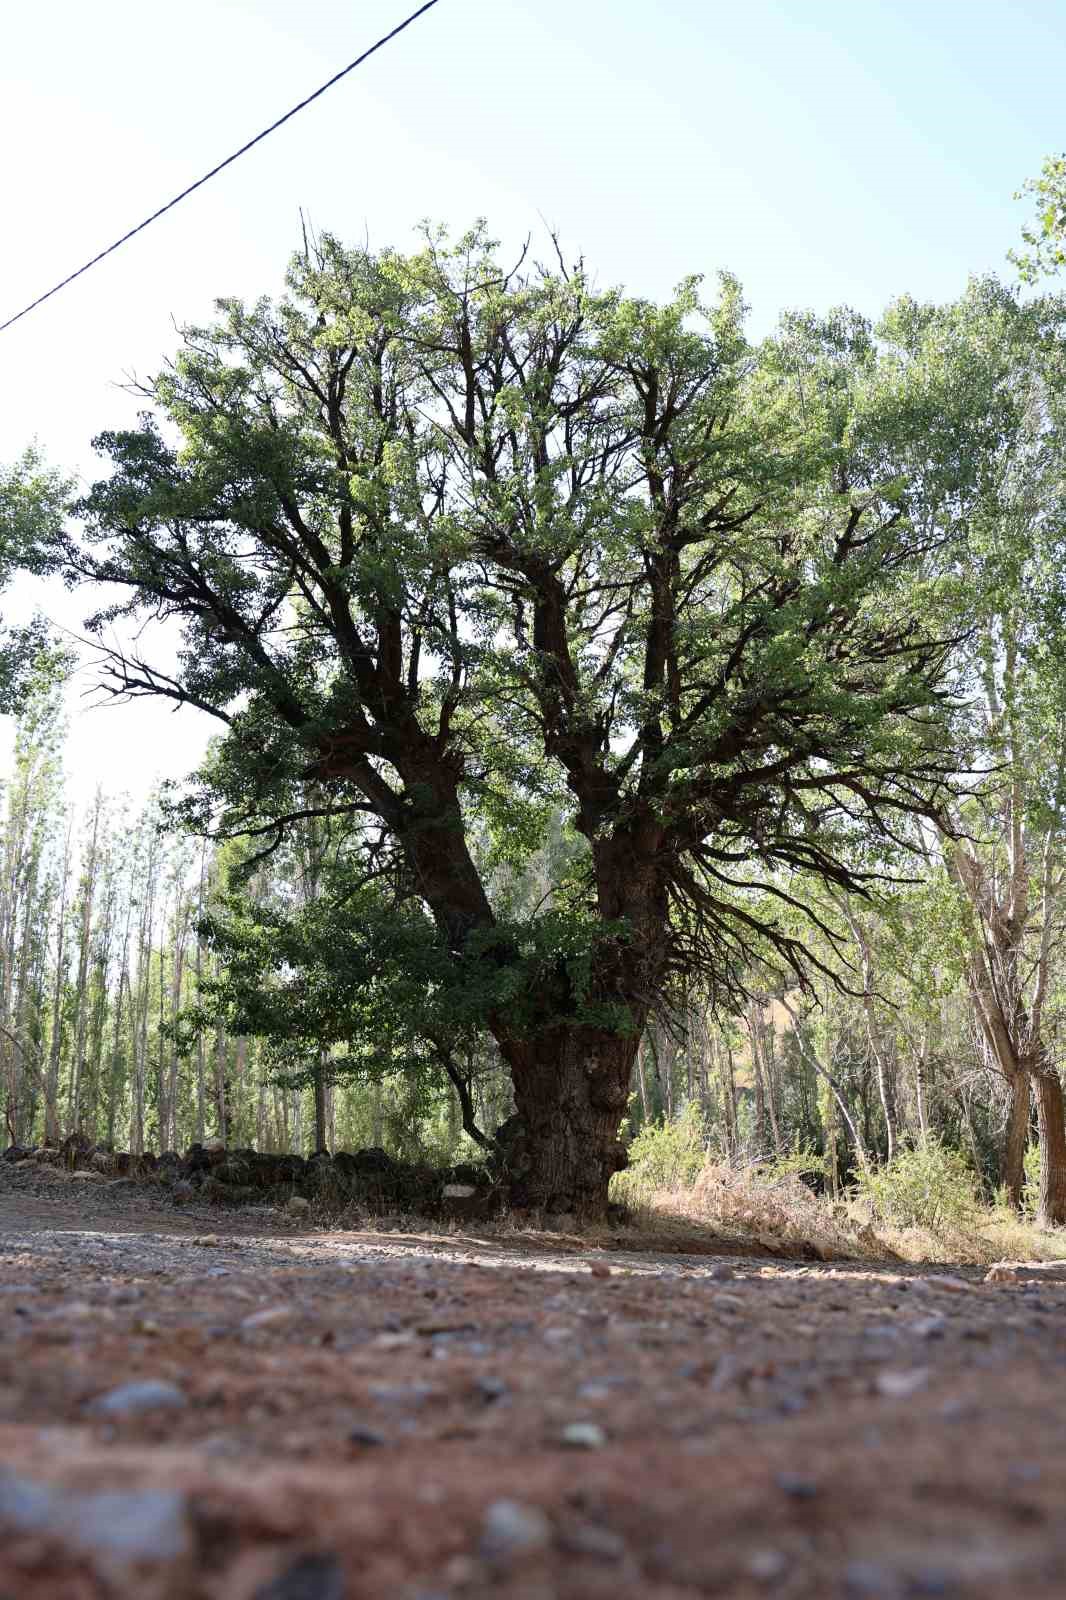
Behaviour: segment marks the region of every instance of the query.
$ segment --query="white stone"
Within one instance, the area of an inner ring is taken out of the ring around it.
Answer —
[[[112,1416],[134,1415],[153,1410],[183,1408],[187,1403],[186,1395],[175,1385],[164,1380],[147,1379],[129,1382],[95,1397],[86,1408],[90,1414]]]
[[[567,1425],[563,1430],[560,1441],[569,1448],[594,1450],[603,1448],[607,1443],[607,1436],[603,1428],[594,1423],[580,1422]]]
[[[77,1492],[7,1473],[0,1476],[0,1525],[17,1532],[32,1533],[84,1553],[107,1569],[143,1563],[170,1563],[184,1558],[191,1550],[191,1532],[186,1501],[179,1493],[161,1490],[109,1490],[97,1492]]]
[[[876,1380],[877,1391],[884,1396],[891,1398],[907,1398],[926,1386],[929,1376],[929,1368],[916,1368],[908,1370],[885,1371],[879,1374]]]
[[[509,1499],[498,1499],[488,1507],[483,1521],[480,1545],[480,1554],[491,1559],[543,1550],[551,1543],[552,1535],[551,1524],[546,1516],[539,1508]]]

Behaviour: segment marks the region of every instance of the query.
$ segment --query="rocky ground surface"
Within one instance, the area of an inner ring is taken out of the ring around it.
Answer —
[[[489,1600],[682,1600],[705,1595],[904,1600],[911,1596],[1062,1597],[1066,1589],[1066,1268],[1019,1274],[793,1261],[591,1248],[566,1238],[324,1230],[282,1210],[175,1207],[146,1190],[77,1174],[9,1165],[0,1172],[0,1600]]]

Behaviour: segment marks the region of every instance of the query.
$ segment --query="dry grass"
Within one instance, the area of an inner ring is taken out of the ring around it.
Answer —
[[[1066,1259],[1066,1229],[1043,1229],[1005,1209],[983,1208],[976,1212],[969,1226],[933,1230],[880,1226],[880,1235],[902,1259],[914,1262],[952,1262],[961,1264],[986,1265],[1005,1260],[1036,1262]]]
[[[623,1193],[636,1232],[652,1236],[705,1229],[739,1247],[744,1243],[827,1258],[892,1259],[915,1263],[987,1265],[999,1260],[1038,1261],[1066,1258],[1066,1230],[1044,1230],[1002,1208],[972,1208],[964,1222],[934,1228],[897,1226],[882,1219],[875,1220],[868,1205],[857,1200],[835,1203],[817,1194],[794,1174],[775,1175],[755,1167],[736,1167],[709,1161],[693,1181],[651,1188],[629,1181]]]

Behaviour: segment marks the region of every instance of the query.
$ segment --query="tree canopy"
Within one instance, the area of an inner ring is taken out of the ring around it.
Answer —
[[[58,560],[58,538],[71,497],[71,486],[58,473],[45,466],[36,450],[29,450],[9,468],[0,467],[0,593],[6,588],[17,571],[39,574],[55,570]],[[16,713],[27,701],[42,670],[60,670],[63,661],[52,643],[44,619],[36,617],[27,624],[4,628],[0,622],[0,714]]]
[[[718,996],[736,996],[755,958],[804,981],[813,955],[792,917],[796,873],[858,892],[892,874],[912,814],[943,818],[958,767],[948,725],[956,704],[961,538],[1003,404],[1002,387],[961,342],[924,340],[920,309],[903,302],[878,330],[853,313],[789,317],[771,340],[749,343],[739,285],[724,275],[710,299],[692,278],[664,305],[597,288],[581,265],[502,264],[483,227],[452,244],[434,232],[415,255],[347,249],[331,238],[294,260],[281,302],[221,302],[217,324],[185,330],[180,351],[147,391],[153,406],[138,429],[100,437],[113,471],[81,503],[87,542],[65,548],[67,578],[123,589],[89,621],[98,630],[119,616],[178,619],[184,643],[174,667],[112,654],[107,679],[118,696],[155,695],[208,710],[224,731],[184,803],[194,821],[278,846],[291,820],[322,810],[361,821],[364,876],[429,918],[445,975],[483,974],[484,1018],[510,1067],[527,1142],[525,1193],[541,1203],[602,1204],[636,1044],[650,1009],[678,974],[700,974]],[[550,911],[554,958],[523,965],[549,922],[502,918],[470,844],[475,829],[502,855],[530,849],[560,806],[582,842]],[[529,973],[521,1005],[512,979]]]

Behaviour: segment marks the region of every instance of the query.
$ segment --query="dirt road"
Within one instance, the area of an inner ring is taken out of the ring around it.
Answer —
[[[1066,1586],[1066,1281],[986,1285],[979,1273],[591,1251],[535,1240],[310,1231],[273,1214],[193,1215],[150,1205],[134,1193],[53,1175],[31,1183],[14,1172],[0,1187],[0,1597],[4,1600],[386,1600],[683,1600],[702,1595],[795,1597],[1064,1597]]]

